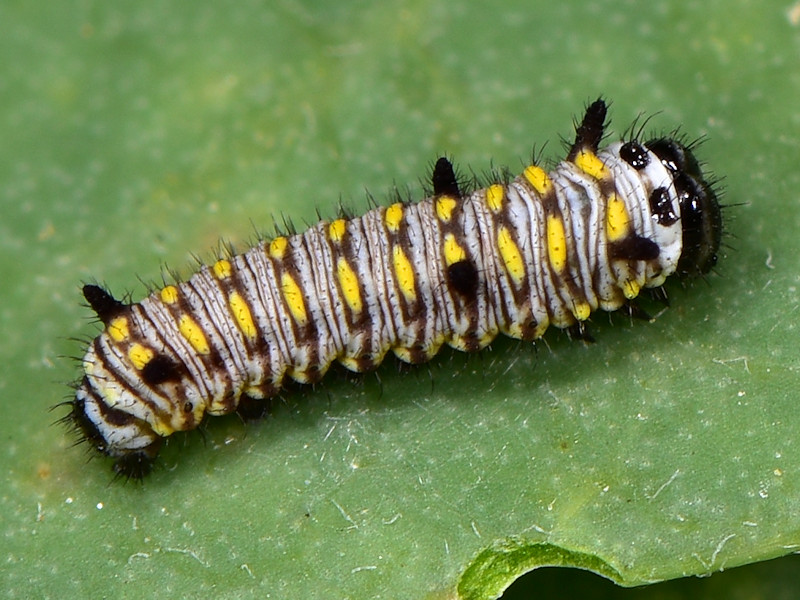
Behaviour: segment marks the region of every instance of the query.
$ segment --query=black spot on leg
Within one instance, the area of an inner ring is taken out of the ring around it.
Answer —
[[[448,195],[456,198],[460,198],[461,194],[453,167],[449,160],[444,157],[440,157],[437,161],[433,170],[432,179],[433,191],[434,195]]]
[[[479,280],[478,271],[473,261],[469,260],[462,260],[452,264],[447,267],[447,277],[448,283],[457,293],[463,297],[473,299],[477,294]]]

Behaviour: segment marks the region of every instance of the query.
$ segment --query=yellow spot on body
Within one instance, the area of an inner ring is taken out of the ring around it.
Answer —
[[[178,300],[179,295],[177,287],[172,285],[168,285],[161,290],[160,295],[161,300],[166,304],[175,304]]]
[[[114,317],[109,324],[107,330],[112,339],[116,342],[122,342],[128,339],[130,334],[128,321],[127,317]]]
[[[312,382],[312,380],[308,371],[292,367],[287,370],[287,375],[299,383],[304,384],[308,384]]]
[[[560,273],[566,268],[567,254],[567,244],[563,221],[560,217],[552,215],[547,216],[547,230],[548,252],[549,260],[552,267],[556,272]]]
[[[531,165],[526,168],[523,173],[524,177],[535,190],[541,195],[546,195],[552,190],[552,181],[543,169],[535,165]]]
[[[530,338],[528,339],[538,339],[542,337],[545,333],[549,327],[550,323],[549,319],[546,319],[536,325]]]
[[[301,326],[305,325],[308,319],[302,292],[299,286],[294,279],[288,272],[281,275],[281,290],[285,300],[296,323]]]
[[[501,211],[505,197],[505,191],[503,186],[498,184],[493,184],[486,189],[486,202],[491,211],[497,213]]]
[[[205,355],[210,353],[210,348],[205,334],[200,326],[191,316],[184,314],[179,318],[179,331],[194,349],[199,354]]]
[[[430,340],[427,347],[416,346],[412,347],[397,346],[392,348],[392,352],[402,361],[412,364],[427,361],[431,359],[437,354],[445,340],[444,336],[439,336]]]
[[[463,336],[458,335],[454,335],[449,339],[447,343],[452,348],[459,351],[464,352],[468,351],[469,347],[469,343],[471,340]]]
[[[236,291],[232,291],[228,298],[230,308],[240,330],[247,339],[252,341],[256,338],[257,332],[256,328],[249,306],[244,298]]]
[[[217,278],[221,280],[230,277],[232,270],[231,263],[227,260],[223,259],[218,261],[213,265],[212,269],[214,274]]]
[[[464,250],[457,242],[454,235],[450,233],[445,235],[444,244],[444,252],[445,262],[447,266],[457,263],[466,259],[466,254]]]
[[[349,370],[355,372],[361,372],[360,362],[356,357],[352,357],[343,356],[338,359],[339,363]]]
[[[361,373],[371,370],[382,361],[384,356],[388,350],[388,348],[385,350],[367,354],[360,354],[357,356],[350,356],[344,355],[337,358],[340,363],[349,370],[354,372]]]
[[[178,430],[174,427],[173,427],[171,423],[158,419],[157,419],[152,423],[150,425],[156,434],[162,437],[166,437],[172,434]]]
[[[477,342],[478,346],[477,347],[479,351],[485,348],[496,338],[497,332],[495,331],[486,331],[479,337]]]
[[[269,245],[269,253],[272,258],[279,259],[283,258],[288,245],[288,239],[285,237],[278,237],[271,241]]]
[[[522,339],[524,335],[522,327],[520,323],[512,322],[504,333],[509,337],[516,339]]]
[[[397,232],[401,225],[404,213],[404,209],[402,203],[394,203],[385,210],[384,220],[387,227],[391,232]]]
[[[515,242],[509,229],[505,227],[501,227],[498,232],[498,248],[505,267],[514,284],[519,287],[525,277],[524,262],[519,248]]]
[[[416,301],[415,281],[415,277],[412,265],[400,245],[393,246],[393,264],[396,277],[401,291],[407,302],[412,302]]]
[[[588,303],[584,302],[579,302],[574,305],[573,310],[573,314],[577,320],[581,321],[585,321],[590,316],[591,312],[591,307]]]
[[[338,278],[345,300],[352,311],[357,314],[362,311],[362,301],[359,286],[359,282],[357,276],[344,257],[339,257],[337,264],[337,270]]]
[[[640,285],[636,281],[631,280],[623,282],[622,287],[623,293],[626,298],[630,300],[635,298],[639,295],[640,289]]]
[[[606,220],[606,234],[609,242],[619,241],[628,235],[630,227],[630,220],[624,203],[616,194],[612,194],[608,202]]]
[[[412,363],[413,359],[412,354],[410,349],[405,347],[395,347],[391,349],[395,355],[395,356],[404,362],[408,363]]]
[[[435,201],[435,208],[438,219],[443,222],[448,222],[451,220],[453,212],[457,205],[457,201],[453,198],[447,195],[438,197]]]
[[[128,356],[134,367],[138,370],[142,370],[145,366],[148,363],[153,359],[154,355],[153,351],[137,343],[132,344],[128,350]]]
[[[439,335],[431,341],[427,347],[423,349],[425,357],[425,360],[430,360],[437,355],[445,341],[446,341],[446,337],[443,335]]]
[[[103,398],[103,402],[108,406],[114,406],[120,401],[120,395],[118,389],[112,385],[110,385],[105,382],[101,383],[97,381],[98,386],[97,393]]]
[[[332,241],[338,243],[343,239],[346,232],[346,221],[343,219],[337,219],[330,224],[328,228],[328,234],[331,240]]]
[[[584,172],[596,179],[602,179],[608,177],[609,173],[606,167],[596,154],[588,150],[583,150],[579,152],[574,161],[575,165]]]
[[[247,396],[251,398],[258,399],[264,399],[265,395],[264,391],[261,386],[256,384],[252,384],[244,388],[242,393]]]

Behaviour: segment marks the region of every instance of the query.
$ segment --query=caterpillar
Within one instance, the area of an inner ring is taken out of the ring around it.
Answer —
[[[722,230],[721,209],[712,183],[704,175],[690,145],[669,136],[640,142],[634,134],[599,151],[606,125],[607,105],[601,98],[587,107],[565,160],[548,173],[533,163],[515,178],[499,177],[483,188],[465,191],[448,158],[439,158],[432,171],[432,195],[417,203],[398,202],[372,209],[359,217],[323,221],[302,233],[263,240],[242,254],[225,256],[183,282],[165,285],[138,303],[124,303],[96,284],[83,285],[83,295],[105,328],[89,345],[82,362],[83,374],[65,419],[75,425],[82,440],[113,460],[116,475],[140,480],[150,472],[164,439],[176,432],[196,428],[206,416],[256,410],[279,392],[287,377],[306,385],[320,380],[334,360],[359,374],[376,368],[390,350],[403,361],[416,364],[430,360],[444,344],[469,353],[485,348],[499,333],[523,340],[537,340],[551,324],[589,338],[584,326],[592,311],[630,307],[643,288],[659,289],[669,275],[688,278],[706,275],[716,263]]]

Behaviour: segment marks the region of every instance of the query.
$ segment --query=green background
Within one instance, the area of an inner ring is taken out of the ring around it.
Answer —
[[[9,0],[0,5],[0,282],[0,401],[1,405],[0,588],[13,597],[136,597],[172,593],[189,597],[492,598],[525,571],[548,564],[588,567],[626,586],[707,573],[795,552],[800,542],[800,413],[796,408],[800,153],[800,9],[784,2],[710,1],[610,2],[271,2],[51,2],[44,6]],[[520,170],[535,143],[552,160],[560,157],[574,117],[600,93],[612,102],[612,128],[618,136],[638,115],[653,116],[648,128],[708,137],[699,152],[725,188],[726,244],[716,272],[691,286],[671,285],[672,307],[651,324],[598,314],[592,319],[598,343],[589,347],[553,330],[535,347],[502,339],[477,357],[444,351],[430,366],[400,373],[393,361],[359,383],[333,374],[323,386],[287,395],[265,422],[246,427],[233,417],[209,421],[203,435],[176,436],[163,453],[162,467],[141,486],[111,483],[108,460],[89,460],[66,431],[50,424],[67,409],[47,410],[69,396],[83,342],[97,331],[79,295],[80,282],[97,281],[139,299],[167,265],[187,277],[195,254],[208,262],[220,238],[242,247],[287,217],[299,225],[334,215],[339,201],[361,212],[365,188],[382,199],[395,183],[419,197],[419,182],[441,152],[479,173],[499,164]],[[700,579],[671,582],[630,591],[612,588],[594,575],[578,581],[589,597],[797,597],[796,557]],[[576,572],[559,569],[528,575],[507,594],[562,593]]]

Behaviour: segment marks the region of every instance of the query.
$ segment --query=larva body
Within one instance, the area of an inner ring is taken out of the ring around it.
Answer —
[[[531,165],[517,178],[462,195],[449,161],[440,158],[433,172],[433,196],[415,204],[397,203],[370,211],[361,217],[320,223],[304,233],[261,242],[246,252],[204,267],[186,282],[165,286],[137,304],[125,305],[97,286],[85,285],[83,293],[106,327],[90,345],[83,362],[85,372],[70,413],[88,441],[101,452],[116,458],[115,471],[135,479],[147,474],[165,436],[197,427],[205,415],[222,415],[277,394],[287,376],[304,384],[319,381],[334,360],[359,373],[375,368],[389,351],[410,364],[428,361],[445,343],[465,352],[482,349],[500,333],[529,341],[540,337],[551,324],[563,328],[583,323],[595,309],[616,310],[635,298],[642,288],[659,287],[670,274],[695,275],[707,272],[715,262],[722,228],[718,201],[689,150],[674,139],[617,142],[597,153],[607,109],[601,100],[588,108],[568,157],[550,173]]]

